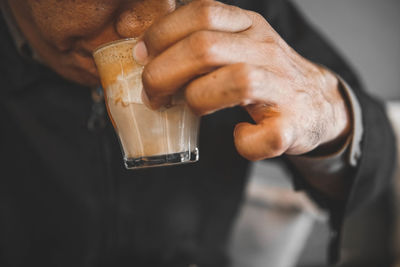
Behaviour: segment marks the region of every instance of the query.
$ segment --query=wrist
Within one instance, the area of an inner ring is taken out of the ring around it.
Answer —
[[[325,138],[323,138],[319,146],[310,153],[314,154],[323,155],[335,153],[343,147],[351,137],[352,129],[351,108],[351,104],[344,90],[342,82],[330,71],[324,68],[323,67],[322,72],[324,76],[324,83],[326,86],[325,92],[327,92],[325,97],[328,101],[331,114],[331,120],[328,125]]]

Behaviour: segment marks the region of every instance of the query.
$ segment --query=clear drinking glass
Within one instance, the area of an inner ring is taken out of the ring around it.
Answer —
[[[118,135],[123,153],[124,162],[127,169],[172,165],[197,161],[199,157],[198,144],[198,138],[199,118],[192,113],[182,97],[174,97],[170,107],[157,110],[152,110],[145,106],[142,100],[142,93],[143,87],[141,78],[143,66],[134,61],[133,54],[133,48],[138,39],[130,38],[106,44],[96,49],[93,54],[98,70],[104,91],[108,114]]]

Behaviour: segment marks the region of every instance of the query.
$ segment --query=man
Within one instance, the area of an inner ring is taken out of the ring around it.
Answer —
[[[383,108],[360,90],[359,84],[340,57],[308,27],[293,7],[287,1],[237,1],[237,7],[212,1],[195,1],[179,8],[173,0],[88,0],[84,1],[28,0],[3,1],[3,16],[1,24],[1,96],[2,150],[0,263],[5,266],[31,266],[37,264],[48,266],[186,266],[193,264],[200,266],[228,266],[225,250],[230,229],[242,197],[250,160],[258,160],[286,155],[286,162],[293,171],[295,183],[331,211],[333,228],[336,232],[355,211],[363,210],[359,204],[380,201],[389,184],[394,162],[393,138]],[[133,36],[143,38],[134,50],[134,57],[145,65],[143,80],[150,107],[157,108],[167,103],[170,96],[180,90],[185,90],[186,99],[194,111],[203,116],[200,140],[201,159],[199,163],[185,166],[127,172],[122,167],[118,143],[109,122],[105,119],[104,106],[93,90],[99,83],[91,52],[102,43]],[[362,106],[364,134],[360,149],[361,116],[358,112],[358,103]],[[381,262],[388,259],[385,255],[377,258]]]

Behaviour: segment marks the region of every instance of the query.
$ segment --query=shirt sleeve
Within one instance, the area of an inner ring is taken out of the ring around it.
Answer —
[[[340,89],[342,94],[345,98],[351,115],[351,133],[344,144],[333,153],[328,155],[316,156],[307,154],[299,156],[288,156],[288,158],[300,174],[308,180],[317,181],[322,179],[324,183],[333,184],[338,178],[348,177],[351,170],[357,166],[358,161],[361,156],[361,145],[363,132],[362,119],[362,115],[360,105],[356,97],[349,86],[342,78],[338,77]]]
[[[290,158],[293,169],[298,174],[293,181],[297,190],[303,190],[323,208],[329,211],[331,229],[329,255],[331,263],[336,263],[341,266],[351,263],[358,266],[367,266],[359,263],[366,263],[370,261],[376,261],[378,266],[390,266],[382,264],[391,259],[394,215],[393,206],[394,201],[393,190],[394,186],[391,172],[394,168],[386,165],[393,165],[388,158],[394,159],[393,153],[386,153],[389,144],[394,144],[391,132],[383,115],[385,111],[375,108],[370,102],[366,108],[365,96],[361,94],[356,94],[342,78],[339,77],[342,92],[345,97],[351,110],[352,132],[343,146],[334,153],[323,157],[305,155]],[[307,183],[308,179],[319,179],[334,180],[341,177],[350,181],[349,191],[345,200],[340,202],[333,201]],[[360,108],[361,99],[364,103],[364,109]]]
[[[331,216],[330,222],[331,228],[329,254],[329,262],[336,262],[339,258],[340,249],[338,249],[341,235],[341,228],[345,211],[346,201],[333,201],[328,197],[311,186],[307,181],[321,181],[326,184],[328,184],[332,187],[337,186],[336,179],[343,179],[347,181],[350,192],[358,165],[360,159],[362,155],[361,147],[364,129],[363,128],[361,106],[356,96],[350,86],[341,77],[337,75],[339,82],[339,88],[346,102],[350,112],[351,126],[351,133],[344,144],[338,150],[331,154],[322,156],[303,155],[299,156],[288,156],[289,166],[292,170],[298,174],[293,181],[296,190],[304,190],[321,207],[329,211]]]

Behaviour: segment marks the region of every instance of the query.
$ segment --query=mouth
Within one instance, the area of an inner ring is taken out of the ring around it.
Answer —
[[[99,75],[94,60],[90,51],[86,50],[75,50],[70,53],[71,58],[72,58],[77,70],[88,75],[92,76],[93,79],[99,80]]]
[[[87,50],[89,49],[82,48],[78,48],[74,50],[74,53],[81,57],[86,58],[92,58],[92,51]]]

